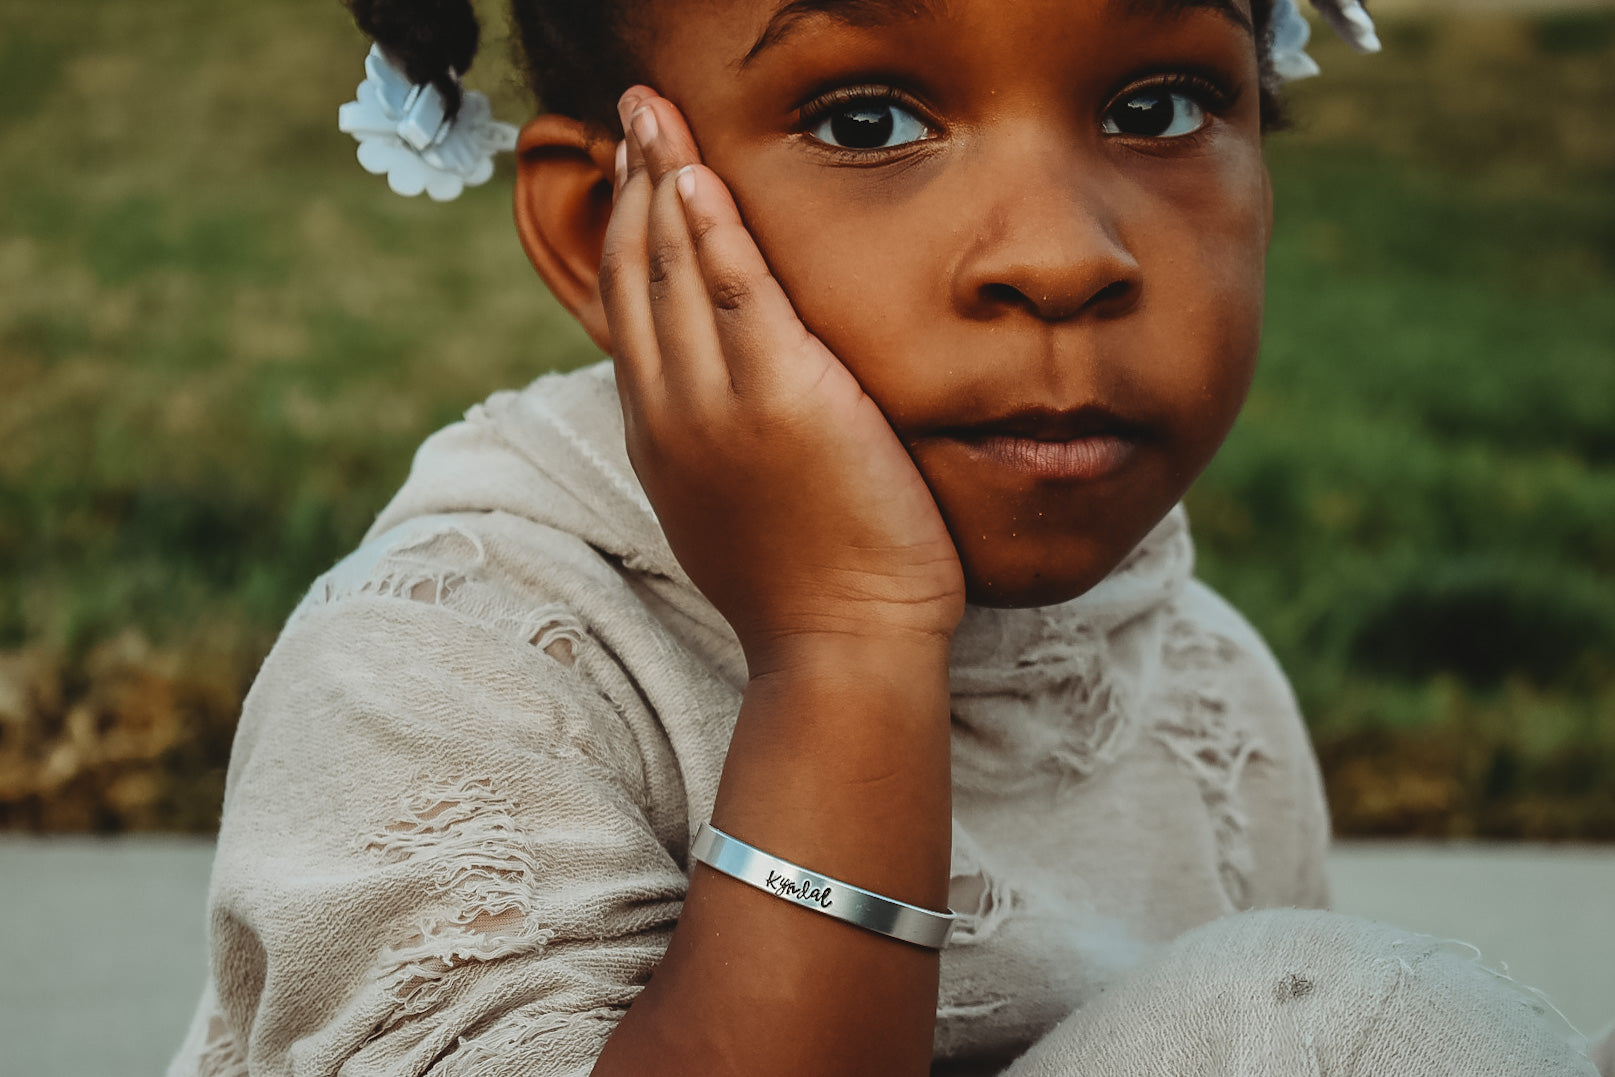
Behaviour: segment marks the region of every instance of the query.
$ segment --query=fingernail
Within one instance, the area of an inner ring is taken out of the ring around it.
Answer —
[[[618,105],[619,119],[623,125],[626,132],[633,109],[638,105],[639,97],[631,91],[626,91],[619,99]]]
[[[656,139],[658,132],[658,124],[653,110],[645,106],[634,113],[631,120],[634,132],[641,145],[650,145]]]
[[[686,165],[678,171],[675,182],[677,191],[683,200],[687,202],[693,198],[695,193],[697,178],[694,165]]]
[[[615,154],[615,183],[620,188],[626,178],[627,164],[627,144],[625,140],[618,142]]]

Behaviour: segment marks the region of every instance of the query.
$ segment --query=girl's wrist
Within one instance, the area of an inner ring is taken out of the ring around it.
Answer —
[[[907,691],[930,680],[945,686],[953,632],[902,630],[795,633],[745,647],[751,682],[843,684],[876,687],[884,683]]]
[[[878,651],[840,640],[809,648],[801,660],[752,679],[746,690],[712,815],[714,825],[777,855],[882,894],[927,907],[940,908],[945,899],[951,817],[950,732],[946,648],[940,645],[902,646],[881,639]]]

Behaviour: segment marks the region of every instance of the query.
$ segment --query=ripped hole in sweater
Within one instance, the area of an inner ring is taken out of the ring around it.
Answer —
[[[577,659],[577,650],[582,638],[581,628],[572,620],[547,620],[529,635],[530,643],[564,666],[573,667]]]
[[[1229,640],[1182,620],[1168,629],[1165,653],[1167,665],[1187,675],[1186,684],[1169,699],[1167,713],[1154,727],[1153,737],[1171,752],[1197,784],[1211,823],[1217,852],[1219,877],[1228,900],[1235,910],[1251,907],[1250,877],[1254,870],[1254,854],[1250,846],[1249,821],[1243,800],[1243,783],[1246,770],[1253,761],[1270,759],[1263,744],[1244,717],[1235,715],[1226,695],[1227,669],[1239,652]]]
[[[410,600],[442,606],[465,581],[465,577],[460,575],[422,578],[412,583],[405,592]]]
[[[1016,898],[1012,890],[1000,879],[977,866],[971,873],[950,877],[947,905],[957,914],[949,945],[968,945],[984,941],[994,933],[1015,908]]]
[[[547,644],[543,645],[541,649],[552,658],[564,665],[569,667],[575,664],[576,656],[573,641],[565,636],[559,636]]]
[[[553,939],[554,930],[536,922],[534,899],[540,868],[515,819],[516,805],[497,791],[490,779],[480,778],[447,782],[422,781],[423,791],[407,800],[401,815],[367,839],[365,848],[395,862],[420,862],[430,895],[417,919],[401,926],[397,940],[384,951],[375,974],[386,982],[397,1008],[376,1030],[377,1035],[402,1021],[435,1010],[447,993],[445,979],[460,969],[537,950]]]

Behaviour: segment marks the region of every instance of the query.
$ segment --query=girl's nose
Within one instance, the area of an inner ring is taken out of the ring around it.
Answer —
[[[1046,322],[1059,322],[1085,316],[1108,318],[1124,314],[1136,305],[1142,289],[1141,267],[1121,236],[1119,216],[1110,205],[1100,176],[1057,178],[1039,170],[1037,175],[1020,174],[1023,182],[1012,182],[999,189],[955,276],[955,303],[967,318],[990,321],[1020,309]]]

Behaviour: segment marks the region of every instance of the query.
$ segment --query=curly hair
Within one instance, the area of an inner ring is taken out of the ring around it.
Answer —
[[[627,18],[634,0],[510,0],[520,50],[519,65],[541,109],[592,123],[618,136],[622,135],[615,107],[619,95],[635,82],[636,64],[628,43]],[[434,84],[444,95],[452,116],[460,104],[457,78],[471,67],[480,38],[479,24],[470,0],[346,0],[360,28],[400,62],[413,82]],[[1265,129],[1283,122],[1277,80],[1271,62],[1273,0],[1251,0],[1261,73],[1261,115]]]

